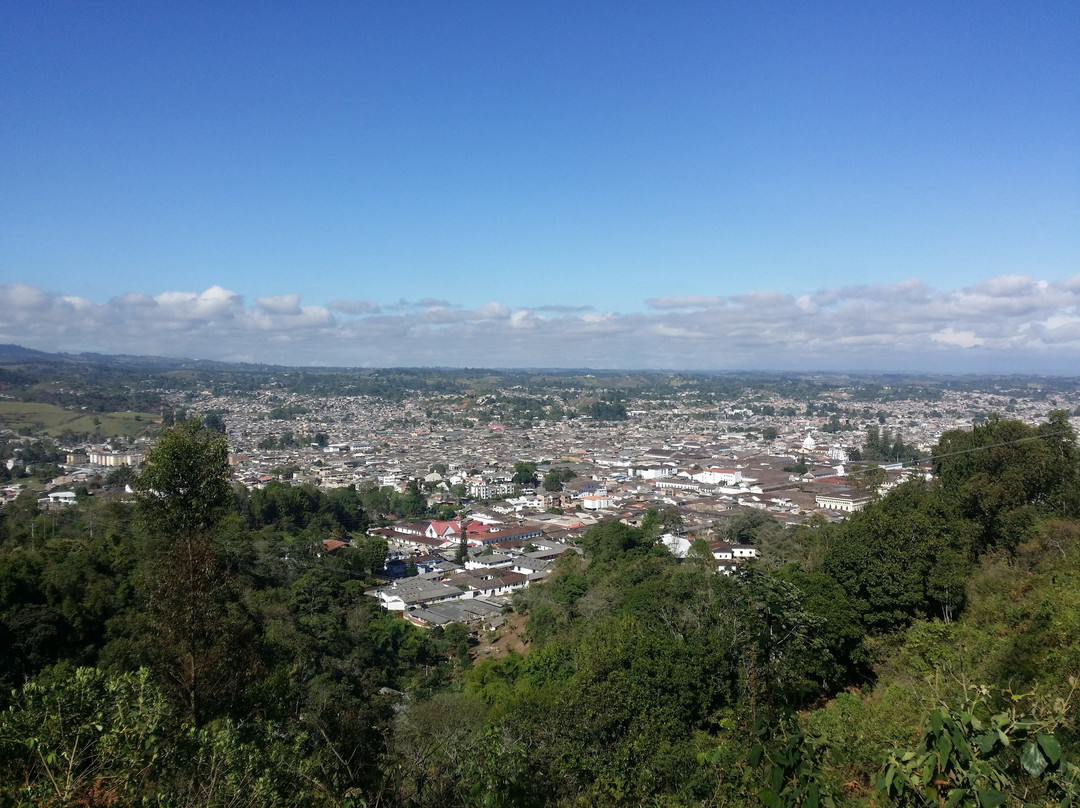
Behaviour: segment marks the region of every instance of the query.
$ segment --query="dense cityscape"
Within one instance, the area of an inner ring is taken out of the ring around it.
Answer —
[[[0,3],[0,808],[1075,808],[1080,797],[1080,3],[612,2]]]
[[[907,480],[931,478],[931,452],[943,434],[1007,415],[1034,425],[1056,410],[1080,413],[1080,391],[1066,380],[1047,383],[994,380],[940,380],[927,386],[902,377],[887,380],[816,379],[811,387],[791,378],[750,377],[718,396],[709,377],[651,375],[607,389],[591,372],[523,381],[518,373],[486,378],[479,393],[470,379],[457,381],[460,392],[389,391],[378,395],[314,394],[290,391],[307,371],[278,370],[253,389],[227,393],[238,381],[224,369],[213,376],[212,389],[138,387],[161,402],[158,411],[133,424],[143,431],[98,441],[67,429],[51,429],[62,472],[31,492],[19,481],[2,489],[5,502],[33,493],[44,510],[75,503],[76,491],[131,498],[130,471],[137,471],[160,426],[194,417],[228,436],[230,479],[252,491],[273,484],[359,491],[367,512],[360,529],[328,536],[315,551],[337,554],[378,536],[386,541],[381,568],[372,570],[390,581],[368,593],[420,625],[462,622],[477,626],[510,603],[509,594],[545,577],[555,557],[574,548],[585,531],[605,519],[640,527],[649,512],[666,515],[658,541],[683,559],[696,539],[705,540],[720,572],[731,574],[743,560],[760,557],[762,550],[729,526],[753,511],[768,525],[790,527],[813,519],[836,522]],[[8,472],[34,473],[18,441],[49,439],[27,428],[6,431]],[[400,582],[407,570],[419,579],[407,586]],[[106,485],[109,478],[126,482],[122,489]]]

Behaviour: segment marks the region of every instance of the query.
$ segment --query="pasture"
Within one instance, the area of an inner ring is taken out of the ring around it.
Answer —
[[[0,401],[0,429],[11,429],[22,434],[28,428],[35,434],[56,437],[67,431],[103,438],[114,436],[137,436],[153,428],[160,416],[152,413],[125,412],[93,413],[82,410],[73,410],[46,403]]]

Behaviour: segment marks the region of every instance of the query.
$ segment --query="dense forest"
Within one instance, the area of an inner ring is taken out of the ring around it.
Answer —
[[[224,437],[191,419],[165,430],[136,479],[134,503],[96,494],[61,512],[39,513],[36,498],[23,495],[0,513],[0,805],[111,806],[586,806],[1070,805],[1080,801],[1077,693],[1080,656],[1080,452],[1064,412],[1035,427],[993,416],[973,430],[945,433],[934,452],[932,480],[905,483],[837,525],[816,520],[784,531],[760,516],[732,523],[738,539],[762,544],[764,559],[722,576],[701,542],[680,562],[657,542],[662,516],[654,513],[639,527],[604,521],[582,537],[582,553],[563,556],[548,581],[522,590],[513,615],[527,621],[528,652],[473,663],[463,626],[425,631],[381,610],[364,592],[380,549],[362,536],[374,516],[370,494],[279,486],[252,492],[229,484]],[[354,546],[340,556],[316,552],[322,539],[350,535]]]

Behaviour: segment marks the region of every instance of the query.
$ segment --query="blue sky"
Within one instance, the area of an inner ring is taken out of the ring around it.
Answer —
[[[1075,372],[1080,350],[1080,3],[556,3],[78,3],[6,3],[0,11],[0,340],[51,350],[96,350],[309,364],[910,369]]]

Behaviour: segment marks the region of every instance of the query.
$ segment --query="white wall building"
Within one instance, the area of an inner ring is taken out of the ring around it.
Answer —
[[[742,472],[736,469],[729,469],[712,467],[700,471],[692,475],[692,478],[698,481],[713,485],[722,484],[735,485],[743,481]]]
[[[871,498],[867,496],[858,496],[847,493],[839,493],[835,494],[819,494],[815,496],[817,507],[828,510],[835,510],[845,512],[854,512],[862,510]]]

